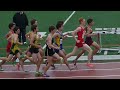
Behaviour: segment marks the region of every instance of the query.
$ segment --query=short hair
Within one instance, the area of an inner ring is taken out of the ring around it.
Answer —
[[[87,21],[88,25],[89,24],[94,20],[91,18],[89,18]]]
[[[37,25],[32,25],[31,28],[32,32],[33,31],[37,28]]]
[[[15,27],[13,30],[15,34],[16,32],[16,31],[20,28],[16,26]]]
[[[55,28],[54,26],[50,26],[49,28],[49,32],[53,31]]]
[[[56,28],[58,29],[65,23],[62,21],[58,21],[56,25]]]
[[[11,28],[12,27],[16,24],[12,22],[13,23],[9,23],[8,27],[9,27],[10,30]]]
[[[34,22],[38,20],[35,19],[33,19],[30,21],[31,25],[34,25],[36,23]]]
[[[83,20],[82,16],[79,20],[79,22],[80,24]]]

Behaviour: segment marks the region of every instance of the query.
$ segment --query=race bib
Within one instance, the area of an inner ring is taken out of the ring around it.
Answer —
[[[62,44],[62,39],[60,39],[60,44]]]

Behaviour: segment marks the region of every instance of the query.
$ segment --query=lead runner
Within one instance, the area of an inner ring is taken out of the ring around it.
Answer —
[[[84,41],[84,36],[86,32],[85,29],[85,19],[81,18],[79,20],[80,26],[77,27],[72,33],[73,36],[76,42],[76,46],[75,44],[73,51],[65,56],[68,58],[74,55],[75,55],[76,51],[77,52],[79,48],[81,48],[86,51],[88,52],[88,59],[87,66],[92,67],[93,67],[93,63],[92,65],[90,62],[92,58],[92,55],[93,51]],[[78,37],[77,39],[75,36],[76,34]]]

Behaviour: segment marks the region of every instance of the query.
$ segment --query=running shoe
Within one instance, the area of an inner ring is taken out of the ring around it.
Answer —
[[[0,71],[4,71],[5,70],[1,67],[0,66]]]
[[[90,63],[85,64],[89,67],[94,67],[94,65]]]
[[[49,75],[45,74],[43,74],[43,77],[51,77]]]
[[[44,75],[40,72],[36,72],[35,75],[35,77],[39,77]]]

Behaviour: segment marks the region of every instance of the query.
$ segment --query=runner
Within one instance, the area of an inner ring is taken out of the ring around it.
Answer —
[[[54,49],[59,49],[59,47],[54,45],[54,40],[53,36],[55,32],[55,27],[54,26],[50,26],[49,28],[49,32],[50,32],[47,37],[46,40],[46,46],[47,44],[45,54],[46,54],[48,62],[47,67],[46,65],[43,69],[43,75],[44,77],[48,77],[50,76],[46,74],[47,71],[53,63],[53,59],[54,60],[60,61],[61,60],[59,55],[56,53],[55,53]],[[55,60],[55,58],[56,58],[56,59]]]
[[[29,58],[30,62],[34,63],[35,64],[36,64],[31,57],[31,56],[33,52],[33,51],[30,44],[29,45],[27,49],[24,53],[22,57],[21,58],[23,64],[25,61],[26,60]],[[31,37],[34,33],[33,30],[29,32],[26,34],[26,37],[30,43]],[[31,27],[34,25],[38,25],[38,23],[36,19],[32,19],[30,23],[31,23]],[[39,52],[42,59],[43,62],[43,59],[44,53],[42,48],[39,48]],[[39,41],[42,39],[40,35],[39,34],[39,39],[40,37]],[[38,44],[41,45],[40,43]],[[36,33],[37,35],[37,32]],[[42,47],[43,46],[41,46],[41,47]],[[25,54],[26,54],[26,55],[25,56]]]
[[[31,28],[32,31],[30,41],[30,50],[29,48],[31,55],[32,53],[32,58],[26,55],[25,57],[35,64],[37,65],[36,72],[37,73],[34,75],[39,76],[42,74],[39,72],[40,65],[41,65],[43,61],[42,62],[42,58],[39,52],[39,48],[42,48],[40,44],[39,46],[38,40],[39,42],[40,36],[37,35],[38,29],[37,25],[32,25]]]

